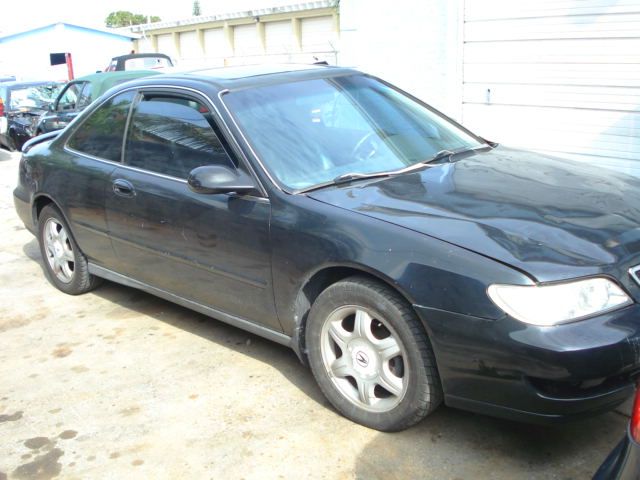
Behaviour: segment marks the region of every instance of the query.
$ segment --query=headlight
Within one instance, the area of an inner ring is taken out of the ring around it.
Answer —
[[[596,314],[613,310],[632,303],[631,299],[617,284],[605,278],[593,278],[566,283],[541,286],[491,285],[488,290],[489,296],[495,304],[508,314],[516,319],[529,324],[544,326],[549,326],[572,321]]]

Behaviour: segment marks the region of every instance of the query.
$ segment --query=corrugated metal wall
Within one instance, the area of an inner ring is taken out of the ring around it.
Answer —
[[[464,14],[463,81],[463,123],[480,134],[497,141],[528,148],[542,150],[640,174],[640,0],[539,0],[527,3],[510,0],[466,0]]]

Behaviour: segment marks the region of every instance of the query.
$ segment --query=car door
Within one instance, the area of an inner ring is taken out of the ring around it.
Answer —
[[[53,154],[65,160],[46,164],[48,169],[43,177],[47,183],[40,187],[53,198],[63,208],[79,246],[92,263],[105,266],[114,262],[114,253],[107,232],[105,209],[105,197],[111,188],[111,174],[121,160],[126,121],[136,92],[128,91],[112,97],[93,110],[69,135],[60,152],[56,151]]]
[[[90,83],[85,81],[75,81],[69,83],[61,92],[53,105],[53,112],[42,119],[39,129],[44,133],[65,128],[78,114],[82,110],[89,104],[82,97],[82,91]],[[84,102],[84,106],[80,107],[81,102]]]
[[[118,272],[154,287],[226,313],[281,331],[275,310],[272,290],[269,235],[270,203],[266,197],[226,194],[198,194],[189,189],[186,179],[190,171],[199,166],[215,164],[242,169],[226,146],[211,111],[199,97],[162,90],[142,91],[134,107],[127,134],[123,165],[115,170],[111,176],[113,188],[106,200],[109,231],[118,261],[116,267]]]

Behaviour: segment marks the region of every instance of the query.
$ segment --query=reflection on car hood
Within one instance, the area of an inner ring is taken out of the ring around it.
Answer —
[[[437,165],[414,173],[310,192],[309,196],[319,201],[366,215],[441,239],[508,264],[527,272],[542,282],[601,272],[628,261],[640,253],[640,179],[576,162],[567,161],[533,153],[499,147],[491,151],[448,164]]]

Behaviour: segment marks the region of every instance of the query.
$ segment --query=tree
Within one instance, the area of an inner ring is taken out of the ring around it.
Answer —
[[[192,15],[195,16],[199,16],[201,15],[201,11],[200,4],[199,0],[194,0],[193,2]]]
[[[109,14],[105,20],[106,27],[123,27],[142,24],[150,22],[157,22],[161,21],[161,18],[157,16],[146,16],[141,14],[137,14],[127,11],[116,11]]]

